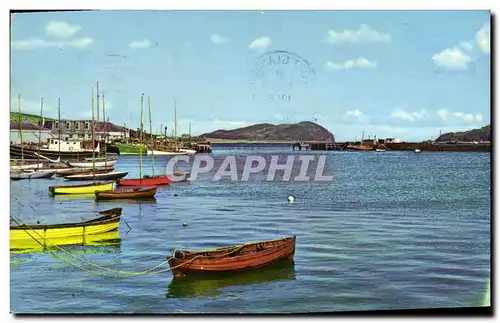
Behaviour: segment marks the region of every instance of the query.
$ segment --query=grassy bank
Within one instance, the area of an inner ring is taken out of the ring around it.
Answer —
[[[21,118],[22,122],[32,123],[33,124],[37,124],[40,120],[41,119],[40,116],[30,114],[22,113],[21,114]],[[19,122],[19,113],[17,112],[10,112],[10,120],[14,122]],[[54,120],[54,119],[46,117],[43,118],[46,120]]]

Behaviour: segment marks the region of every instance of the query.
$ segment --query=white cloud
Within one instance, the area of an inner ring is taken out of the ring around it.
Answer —
[[[151,42],[147,39],[143,39],[145,40],[135,41],[131,42],[129,45],[130,48],[139,49],[143,49],[148,48],[151,46]]]
[[[491,25],[487,24],[479,30],[476,34],[476,42],[479,48],[482,52],[486,54],[490,54],[490,26]]]
[[[436,112],[440,118],[444,120],[448,120],[450,114],[448,110],[444,109],[441,109]]]
[[[270,38],[266,36],[255,39],[249,46],[250,50],[264,51],[270,46],[272,42]]]
[[[448,68],[453,69],[463,69],[461,70],[467,69],[468,65],[472,60],[464,51],[457,47],[452,48],[448,48],[439,53],[432,56],[433,61],[436,66]]]
[[[329,70],[340,70],[344,69],[361,68],[372,68],[377,66],[377,63],[364,58],[357,58],[359,59],[352,60],[348,60],[341,63],[336,63],[332,61],[327,61],[325,64],[325,68]]]
[[[51,21],[46,25],[45,29],[46,33],[49,37],[52,37],[60,39],[65,39],[70,38],[75,34],[81,29],[81,26],[76,25],[72,25],[62,21]]]
[[[93,42],[93,38],[81,38],[70,41],[50,41],[39,39],[32,38],[27,40],[12,41],[11,46],[12,50],[34,50],[42,48],[55,48],[64,49],[65,47],[84,48],[90,46]]]
[[[420,111],[416,112],[407,112],[403,110],[399,109],[395,109],[397,110],[392,111],[390,117],[395,118],[397,118],[413,122],[414,121],[422,120],[426,117],[427,113],[425,110],[421,109]]]
[[[473,51],[474,47],[470,42],[461,42],[459,46],[465,51],[465,52],[470,53]]]
[[[354,110],[350,110],[345,112],[345,116],[349,117],[351,116],[355,117],[359,117],[363,115],[364,114],[360,111],[356,109]]]
[[[229,39],[222,36],[216,33],[213,33],[210,38],[213,43],[216,44],[220,44],[225,43],[229,41]]]
[[[455,112],[445,109],[441,109],[436,112],[441,119],[444,120],[450,121],[451,120],[460,120],[468,122],[481,122],[485,119],[484,118],[481,114],[475,114],[469,113]]]
[[[334,44],[337,43],[348,43],[371,42],[390,42],[391,38],[389,34],[385,34],[373,29],[363,23],[358,30],[344,30],[342,31],[328,30],[328,35],[326,39],[326,42]]]

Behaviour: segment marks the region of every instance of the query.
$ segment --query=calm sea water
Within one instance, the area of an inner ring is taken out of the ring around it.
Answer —
[[[81,270],[48,253],[11,254],[11,310],[16,313],[149,313],[203,312],[232,313],[312,312],[477,306],[484,297],[490,269],[490,153],[319,152],[328,155],[328,171],[334,175],[332,183],[254,182],[243,183],[213,182],[205,176],[193,183],[177,183],[158,190],[156,202],[131,203],[97,202],[90,198],[52,197],[48,195],[48,185],[64,182],[60,179],[11,182],[11,212],[27,223],[49,223],[72,222],[95,217],[94,211],[120,206],[131,231],[122,220],[119,231],[121,243],[113,246],[78,247],[67,248],[73,254],[105,267],[137,272],[152,268],[166,259],[174,248],[202,249],[298,235],[294,265],[280,265],[239,274],[196,279],[173,280],[170,272],[123,278],[100,277]],[[291,147],[219,146],[214,149],[214,155],[271,152],[291,153]],[[129,171],[132,177],[138,173],[138,157],[121,157],[115,168]],[[163,169],[165,157],[156,159],[157,172]],[[150,173],[151,161],[149,157],[145,161],[145,172]],[[296,204],[289,204],[286,197],[291,194],[295,196]],[[57,253],[66,259],[79,263],[61,251]]]

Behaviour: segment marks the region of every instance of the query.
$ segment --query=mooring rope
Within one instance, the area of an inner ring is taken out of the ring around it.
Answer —
[[[31,238],[54,256],[75,267],[81,270],[97,276],[102,276],[110,278],[124,278],[143,275],[163,273],[187,264],[202,256],[197,256],[185,262],[171,268],[157,271],[153,271],[165,264],[174,257],[169,257],[164,261],[153,267],[144,271],[136,272],[127,271],[104,267],[77,256],[55,244],[50,243],[46,237],[44,240],[46,241],[45,245],[33,236],[27,229],[32,231],[43,239],[43,236],[42,236],[28,225],[19,219],[19,222],[11,215],[13,221],[25,231]],[[50,244],[57,249],[69,255],[69,256],[81,261],[93,267],[95,267],[105,271],[114,272],[122,275],[123,276],[110,275],[87,269],[66,259],[54,252],[51,248],[47,248],[47,244]]]

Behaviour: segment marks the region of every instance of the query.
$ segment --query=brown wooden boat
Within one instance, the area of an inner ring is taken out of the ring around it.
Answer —
[[[174,250],[173,254],[168,261],[170,267],[174,277],[179,277],[187,275],[190,273],[203,273],[232,272],[263,267],[276,261],[286,259],[293,260],[295,251],[296,236],[287,238],[243,244],[228,247],[209,250],[198,251],[186,250]]]
[[[104,191],[96,191],[95,196],[96,200],[104,200],[125,199],[154,199],[156,192],[156,187],[149,187],[151,188],[143,187],[136,188],[132,188]]]
[[[57,176],[63,176],[80,175],[101,174],[109,173],[113,171],[114,171],[114,167],[107,167],[109,168],[95,169],[95,170],[83,168],[70,168],[66,170],[60,171],[57,174]]]

